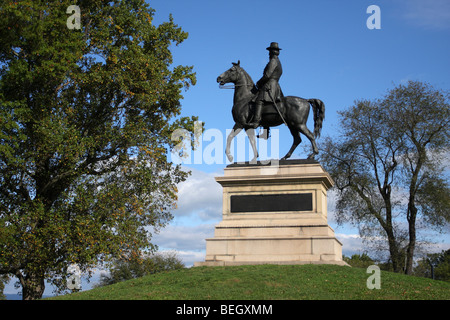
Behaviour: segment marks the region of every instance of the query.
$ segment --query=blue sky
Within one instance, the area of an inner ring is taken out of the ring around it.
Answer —
[[[201,1],[157,0],[148,2],[156,10],[154,22],[158,24],[164,21],[172,14],[175,22],[189,33],[189,38],[178,47],[173,47],[174,64],[193,65],[197,76],[197,85],[185,92],[182,102],[183,115],[197,115],[205,124],[205,129],[219,130],[225,139],[226,130],[233,126],[231,111],[233,94],[232,90],[220,90],[216,81],[217,76],[232,66],[231,62],[241,61],[241,65],[252,77],[255,82],[259,79],[268,60],[266,48],[272,41],[278,42],[282,50],[279,57],[283,67],[283,74],[280,81],[284,94],[304,97],[321,99],[326,104],[326,116],[322,134],[332,136],[339,130],[337,112],[351,106],[355,100],[380,98],[390,89],[409,80],[427,81],[437,88],[450,90],[450,0],[413,0],[367,1],[363,0],[271,1]],[[180,188],[179,209],[175,211],[175,220],[154,239],[161,249],[173,249],[178,251],[188,264],[194,261],[202,261],[205,247],[204,238],[212,237],[215,224],[221,220],[221,188],[214,180],[214,176],[221,175],[227,163],[222,149],[223,162],[219,163],[185,165],[194,173]],[[329,196],[329,222],[344,244],[343,251],[347,255],[364,251],[356,229],[349,226],[337,226],[333,220],[333,197]],[[369,5],[377,5],[381,12],[381,29],[367,29],[366,21],[371,15],[366,12]],[[279,126],[279,156],[286,154],[293,140],[286,126]],[[448,233],[438,237],[430,236],[440,244],[429,250],[438,250],[450,247],[450,241]],[[298,147],[292,158],[305,158],[309,150]],[[302,146],[310,147],[307,139],[303,139]],[[211,142],[203,141],[203,150]]]
[[[323,0],[313,1],[197,1],[157,0],[147,2],[156,10],[154,22],[158,24],[164,21],[172,14],[176,23],[189,33],[189,38],[179,46],[173,48],[174,64],[193,65],[197,76],[197,85],[184,92],[183,115],[197,115],[205,124],[205,129],[214,128],[224,132],[233,126],[231,114],[232,100],[232,90],[219,90],[216,79],[219,74],[231,67],[231,62],[241,61],[241,65],[252,77],[255,82],[259,79],[268,60],[266,48],[273,41],[278,42],[282,50],[279,58],[284,70],[280,83],[285,95],[290,95],[321,99],[326,104],[326,118],[323,131],[324,135],[332,135],[337,128],[337,112],[351,105],[356,99],[365,98],[369,99],[381,97],[389,89],[410,79],[426,81],[440,88],[449,89],[450,51],[449,39],[450,29],[450,1],[402,0],[378,1],[352,0],[348,1]],[[381,10],[381,29],[369,30],[365,24],[370,15],[365,12],[370,4],[378,5]],[[291,144],[291,137],[286,127],[280,127],[280,156],[285,155]],[[220,170],[224,165],[196,166],[195,168],[210,172]],[[293,157],[304,157],[299,148]]]
[[[184,116],[197,115],[205,124],[205,129],[216,130],[224,135],[233,125],[231,113],[233,90],[220,90],[216,81],[217,76],[232,66],[231,62],[241,61],[241,65],[252,77],[255,82],[259,79],[268,60],[267,46],[274,41],[283,49],[279,57],[283,67],[283,74],[280,81],[284,94],[312,98],[318,98],[325,102],[326,114],[322,135],[333,135],[338,129],[337,112],[353,104],[354,100],[379,98],[389,89],[408,80],[426,81],[438,88],[450,90],[450,0],[318,0],[314,1],[292,0],[269,1],[265,0],[226,1],[208,0],[153,0],[148,2],[155,11],[154,21],[156,25],[169,20],[169,14],[173,14],[174,22],[189,34],[189,38],[177,47],[173,46],[174,65],[192,65],[197,75],[197,84],[184,93],[184,98],[181,102]],[[180,186],[178,209],[174,213],[175,219],[153,239],[162,250],[175,250],[187,265],[204,260],[205,238],[213,237],[214,227],[221,219],[222,209],[222,191],[220,185],[215,182],[214,177],[222,174],[226,163],[222,151],[223,163],[185,165],[192,173],[191,177]],[[355,229],[349,226],[337,226],[333,220],[333,197],[329,196],[329,223],[343,243],[343,252],[348,255],[365,251]],[[366,11],[369,5],[378,5],[381,11],[381,29],[369,30],[365,24],[370,15]],[[291,144],[291,136],[286,126],[279,126],[280,156],[287,152]],[[439,251],[450,247],[450,238],[446,235],[432,238],[440,243],[430,249]],[[305,149],[298,147],[292,158],[306,158]],[[11,283],[5,289],[6,293],[15,292]],[[89,289],[91,285],[83,281],[83,289]],[[308,140],[304,139],[301,146],[309,146]],[[51,294],[52,289],[48,287],[45,294]],[[209,142],[203,142],[204,149]]]

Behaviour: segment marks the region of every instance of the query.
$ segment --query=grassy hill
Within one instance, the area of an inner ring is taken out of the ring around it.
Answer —
[[[315,300],[332,299],[359,300],[386,299],[390,300],[409,299],[433,299],[446,300],[450,299],[450,283],[386,272],[381,271],[381,289],[368,289],[366,285],[367,279],[371,274],[366,273],[366,269],[329,265],[254,265],[252,266],[217,267],[197,267],[156,274],[78,293],[55,297],[50,299],[61,300],[158,300],[166,299],[173,300],[272,300],[307,299]]]

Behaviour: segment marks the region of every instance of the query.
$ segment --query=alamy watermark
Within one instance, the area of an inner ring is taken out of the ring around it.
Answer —
[[[77,30],[81,29],[81,11],[79,6],[77,5],[69,5],[66,11],[67,14],[72,14],[68,18],[66,22],[67,28],[72,30],[73,29],[77,29]]]
[[[379,6],[375,5],[371,5],[367,8],[366,12],[367,14],[371,14],[366,21],[366,24],[367,28],[371,30],[376,29],[381,29],[381,10]]]
[[[78,265],[76,264],[70,264],[68,268],[68,272],[70,275],[67,279],[66,285],[69,290],[76,291],[81,290],[81,271]]]
[[[225,152],[224,152],[228,137],[232,131],[232,129],[221,130],[214,128],[203,130],[202,126],[202,122],[198,121],[194,123],[194,130],[193,134],[185,129],[178,129],[173,132],[171,136],[171,140],[177,143],[171,153],[171,159],[174,164],[228,164],[232,163],[227,159]],[[266,130],[260,130],[260,136],[258,139],[255,132],[255,139],[260,163],[268,165],[278,165],[279,153],[279,129],[270,129],[270,138],[266,139],[262,137],[268,134]],[[243,131],[230,142],[230,151],[237,163],[244,163],[246,158],[250,159],[255,156],[249,142],[249,138]]]
[[[381,8],[377,5],[371,5],[367,7],[366,13],[371,15],[367,18],[366,23],[367,28],[371,30],[376,29],[381,29]],[[81,29],[81,8],[77,5],[71,5],[67,7],[66,13],[71,15],[67,20],[66,24],[68,29],[77,29],[77,30]]]
[[[372,265],[367,268],[366,273],[371,274],[373,274],[367,278],[366,284],[367,288],[372,290],[375,289],[381,289],[381,273],[380,268],[376,265]]]

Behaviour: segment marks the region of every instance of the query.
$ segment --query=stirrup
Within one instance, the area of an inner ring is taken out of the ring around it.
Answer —
[[[257,138],[261,138],[267,140],[270,138],[270,128],[267,128],[267,129],[263,129],[263,133],[265,130],[267,131],[266,134],[267,135],[263,135],[259,134],[258,133]]]

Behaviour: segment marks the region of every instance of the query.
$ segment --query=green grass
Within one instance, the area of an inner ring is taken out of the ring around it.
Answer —
[[[367,279],[371,274],[366,273],[366,269],[331,265],[254,265],[252,266],[215,267],[197,267],[161,273],[152,275],[78,293],[55,297],[50,299],[81,300],[186,300],[285,300],[293,299],[322,300],[336,299],[355,300],[361,300],[386,299],[390,300],[411,299],[433,299],[446,300],[450,299],[450,283],[388,272],[381,271],[381,289],[368,289],[366,285]]]

